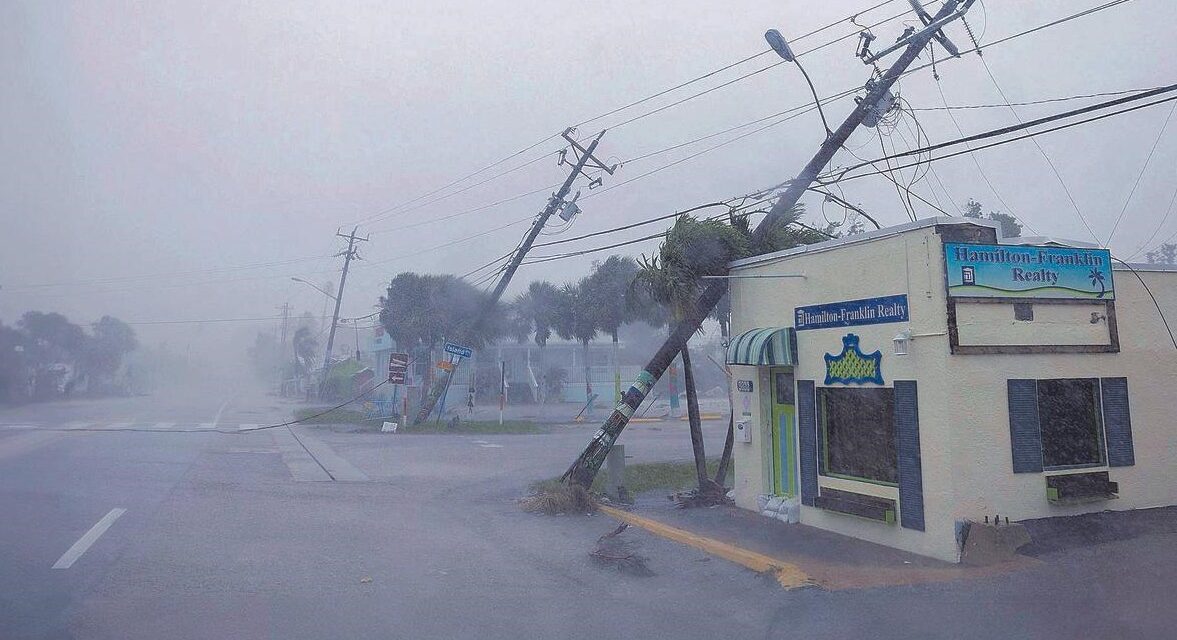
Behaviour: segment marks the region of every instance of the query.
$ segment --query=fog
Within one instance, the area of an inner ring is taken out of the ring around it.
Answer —
[[[772,27],[793,38],[861,9],[862,2],[450,3],[2,3],[0,16],[0,321],[11,324],[26,310],[58,311],[82,324],[110,314],[133,324],[143,343],[197,351],[211,362],[240,355],[259,329],[275,329],[272,319],[194,324],[175,321],[273,318],[285,302],[298,314],[324,315],[324,296],[291,276],[324,285],[338,281],[339,228],[370,236],[348,280],[343,316],[370,314],[386,282],[399,271],[464,274],[510,250],[547,199],[547,190],[468,213],[464,212],[557,183],[567,174],[555,161],[558,136],[496,168],[488,176],[552,151],[553,155],[503,177],[433,202],[478,180],[464,182],[405,208],[405,203],[569,126],[765,49],[762,33]],[[1153,245],[1177,231],[1177,220],[1166,216],[1177,158],[1173,124],[1140,172],[1170,107],[1163,105],[1039,137],[1095,236],[1083,224],[1045,160],[1028,140],[977,154],[1000,199],[1037,234],[1105,243],[1122,209],[1126,214],[1109,245],[1118,256],[1131,257],[1159,226]],[[1176,23],[1177,5],[1141,0],[986,49],[985,60],[1011,101],[1025,101],[1167,84],[1177,66],[1163,26]],[[617,189],[586,191],[572,233],[587,233],[773,185],[797,172],[823,138],[817,115],[811,113],[649,175],[643,175],[727,138],[718,138],[624,165],[604,183]],[[811,101],[804,80],[793,66],[780,66],[627,125],[626,119],[776,60],[764,56],[702,83],[583,126],[581,136],[609,127],[597,155],[618,162]],[[1077,11],[1073,2],[990,2],[969,15],[983,44]],[[851,37],[803,58],[821,96],[862,84],[868,76]],[[944,207],[955,214],[973,197],[991,211],[1004,208],[967,155],[934,164]],[[1002,101],[978,57],[938,63],[944,97],[953,105],[993,104]],[[845,184],[844,195],[887,225],[907,220],[893,186],[878,176]],[[575,280],[606,254],[591,254],[521,269],[510,293],[536,279]],[[914,109],[943,106],[930,68],[902,80],[901,93]],[[966,134],[1014,122],[1007,109],[975,109],[957,115]],[[943,111],[916,112],[933,142],[959,135]],[[795,44],[802,51],[858,29],[846,23]],[[847,145],[858,153],[878,155],[878,137],[864,128]],[[1053,113],[1078,103],[1018,107],[1023,119]],[[896,20],[873,29],[882,44],[898,36],[903,25]],[[822,202],[808,197],[808,223],[824,226]],[[844,100],[825,108],[832,121],[842,120],[850,103]],[[860,19],[872,23],[902,8],[887,7]],[[965,49],[969,37],[955,24],[948,33]],[[647,226],[609,238],[628,239],[654,232]],[[495,228],[486,235],[431,251],[424,250]],[[657,247],[649,241],[622,249],[634,255]],[[837,222],[844,211],[827,203],[823,212]],[[920,217],[935,213],[917,202]]]

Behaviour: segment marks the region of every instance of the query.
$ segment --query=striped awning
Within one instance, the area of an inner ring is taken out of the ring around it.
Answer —
[[[769,366],[775,365],[790,366],[797,364],[796,351],[796,333],[792,327],[779,327],[777,328],[762,328],[754,329],[733,337],[727,349],[726,364]]]

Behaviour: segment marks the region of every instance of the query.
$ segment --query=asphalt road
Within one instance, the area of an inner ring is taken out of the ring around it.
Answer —
[[[656,575],[638,578],[593,564],[587,552],[615,523],[603,516],[554,518],[525,514],[513,503],[533,480],[559,474],[597,426],[591,423],[543,435],[437,436],[358,433],[308,426],[236,433],[237,428],[286,419],[292,408],[237,384],[163,397],[59,403],[0,410],[0,638],[542,638],[721,637],[1028,638],[1173,637],[1177,616],[1172,606],[1177,564],[1173,534],[1148,535],[1045,555],[1041,567],[1013,575],[954,583],[838,592],[779,590],[770,579],[642,532],[626,531]],[[684,427],[637,425],[622,437],[634,461],[690,458]],[[708,444],[718,450],[724,425],[713,423],[707,427]]]

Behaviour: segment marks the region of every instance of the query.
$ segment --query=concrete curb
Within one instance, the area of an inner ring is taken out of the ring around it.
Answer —
[[[639,527],[657,536],[696,548],[710,554],[740,565],[759,573],[771,572],[781,587],[787,590],[817,585],[816,581],[794,564],[721,541],[706,537],[628,512],[601,504],[598,508],[602,513],[634,526]]]

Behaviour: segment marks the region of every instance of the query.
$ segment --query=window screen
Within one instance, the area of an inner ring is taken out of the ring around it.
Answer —
[[[885,483],[896,483],[898,478],[894,417],[894,390],[889,388],[844,389],[827,387],[818,389],[819,424],[823,435],[821,466],[822,474],[843,476]]]
[[[1103,464],[1102,422],[1100,416],[1099,380],[1093,379],[1059,379],[1039,380],[1037,384],[1038,405],[1042,445],[1043,463],[1044,468]]]
[[[794,375],[790,372],[779,372],[774,373],[775,401],[778,404],[792,405],[795,401],[794,386]]]

